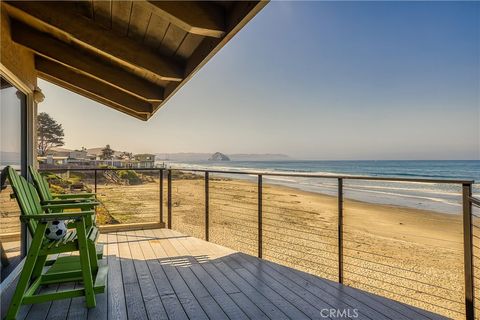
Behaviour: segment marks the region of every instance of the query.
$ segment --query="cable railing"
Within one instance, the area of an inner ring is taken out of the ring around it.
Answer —
[[[480,306],[476,303],[480,296],[480,200],[472,197],[473,180],[327,175],[297,173],[159,168],[125,169],[111,168],[75,169],[71,172],[91,172],[83,177],[87,185],[94,191],[102,204],[99,208],[111,216],[104,224],[114,224],[147,221],[158,223],[172,229],[272,261],[450,317],[472,319],[480,314]],[[462,214],[436,214],[419,210],[378,204],[370,217],[364,213],[371,209],[361,201],[352,199],[349,194],[354,188],[348,183],[365,180],[371,183],[396,183],[441,184],[458,186],[458,202]],[[315,179],[328,182],[331,194],[325,195],[277,183],[274,179]],[[132,170],[143,182],[136,187],[126,182],[129,174],[117,175],[111,173]],[[383,230],[371,222],[382,216],[386,216]],[[44,172],[67,174],[68,169],[49,169]],[[454,232],[442,234],[437,231],[446,226]],[[437,223],[439,228],[431,229]],[[426,232],[417,232],[423,228]]]
[[[472,235],[471,239],[472,247],[471,253],[472,255],[471,259],[472,261],[472,274],[473,282],[472,287],[473,312],[476,317],[480,317],[480,248],[480,199],[473,197],[470,192],[469,199],[470,204],[465,206],[465,209],[471,211],[471,226],[470,230]],[[468,189],[466,192],[468,193]]]

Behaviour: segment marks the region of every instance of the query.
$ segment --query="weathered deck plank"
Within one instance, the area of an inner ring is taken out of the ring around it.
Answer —
[[[128,319],[148,319],[147,313],[138,280],[133,260],[131,256],[130,249],[127,236],[126,236],[125,232],[118,232],[117,235],[118,243],[118,247],[120,258],[121,271],[125,293],[127,310]]]
[[[108,319],[115,319],[123,320],[127,319],[125,292],[123,288],[123,283],[118,247],[117,235],[115,233],[107,234],[107,243],[106,247],[107,255],[107,260],[109,267],[108,277],[107,282],[108,286],[107,293],[107,311]]]
[[[181,304],[164,271],[159,259],[165,256],[162,252],[164,252],[163,248],[158,243],[147,241],[142,241],[140,244],[144,256],[147,260],[147,264],[150,270],[155,285],[165,309],[170,319],[177,320],[187,320],[188,318]],[[145,231],[138,231],[135,233],[142,235],[148,239],[155,239],[152,241],[158,241],[156,237],[150,229]]]
[[[33,306],[22,310],[27,319],[84,319],[93,320],[116,319],[168,319],[172,320],[221,319],[241,320],[248,319],[321,319],[326,317],[319,312],[325,309],[358,309],[358,319],[446,319],[441,316],[365,292],[345,286],[302,272],[175,232],[167,229],[118,232],[102,235],[101,240],[105,244],[105,256],[109,265],[108,285],[106,293],[97,296],[97,308],[86,310],[83,297]],[[65,286],[75,284],[64,284],[52,287],[48,290],[60,290]]]

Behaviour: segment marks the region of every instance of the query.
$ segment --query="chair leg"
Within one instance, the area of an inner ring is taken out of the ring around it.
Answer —
[[[92,308],[96,306],[96,302],[93,284],[92,272],[89,255],[85,224],[84,219],[75,222],[76,225],[79,248],[80,260],[84,285],[85,291],[86,304],[88,308]]]
[[[40,276],[45,265],[46,259],[47,259],[47,255],[38,256],[38,257],[34,267],[32,274],[32,279],[35,279]]]
[[[27,257],[21,273],[9,308],[5,320],[15,320],[22,303],[23,297],[28,286],[36,263],[43,239],[43,238],[47,224],[45,223],[38,223],[36,231],[32,240],[32,242],[27,254]]]
[[[98,270],[98,260],[96,250],[96,246],[94,242],[89,240],[87,240],[88,250],[89,257],[92,271],[93,274],[96,274]]]

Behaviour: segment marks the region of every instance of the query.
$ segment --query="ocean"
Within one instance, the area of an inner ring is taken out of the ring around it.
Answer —
[[[399,161],[384,160],[380,161],[240,161],[218,162],[205,161],[184,163],[176,162],[166,163],[168,167],[190,169],[212,169],[234,171],[253,171],[307,173],[327,175],[345,175],[383,177],[448,179],[461,179],[476,180],[473,189],[473,194],[480,197],[480,161],[476,160],[468,161]],[[437,183],[432,184],[412,182],[384,182],[361,180],[346,180],[344,186],[345,198],[368,202],[409,207],[435,211],[452,214],[460,214],[462,209],[461,186]],[[328,179],[289,177],[274,177],[264,176],[264,184],[273,184],[286,186],[308,191],[331,195],[337,195],[337,179]],[[255,176],[235,175],[226,175],[224,176],[246,179],[255,179]]]

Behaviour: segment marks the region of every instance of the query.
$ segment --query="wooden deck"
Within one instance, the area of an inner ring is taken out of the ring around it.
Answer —
[[[105,243],[105,256],[109,265],[108,289],[106,293],[97,296],[97,307],[89,310],[84,307],[84,297],[23,307],[19,319],[219,319],[378,319],[446,319],[440,316],[409,306],[266,261],[166,229],[157,229],[103,234],[99,241]],[[47,290],[61,290],[72,283],[52,287]]]

